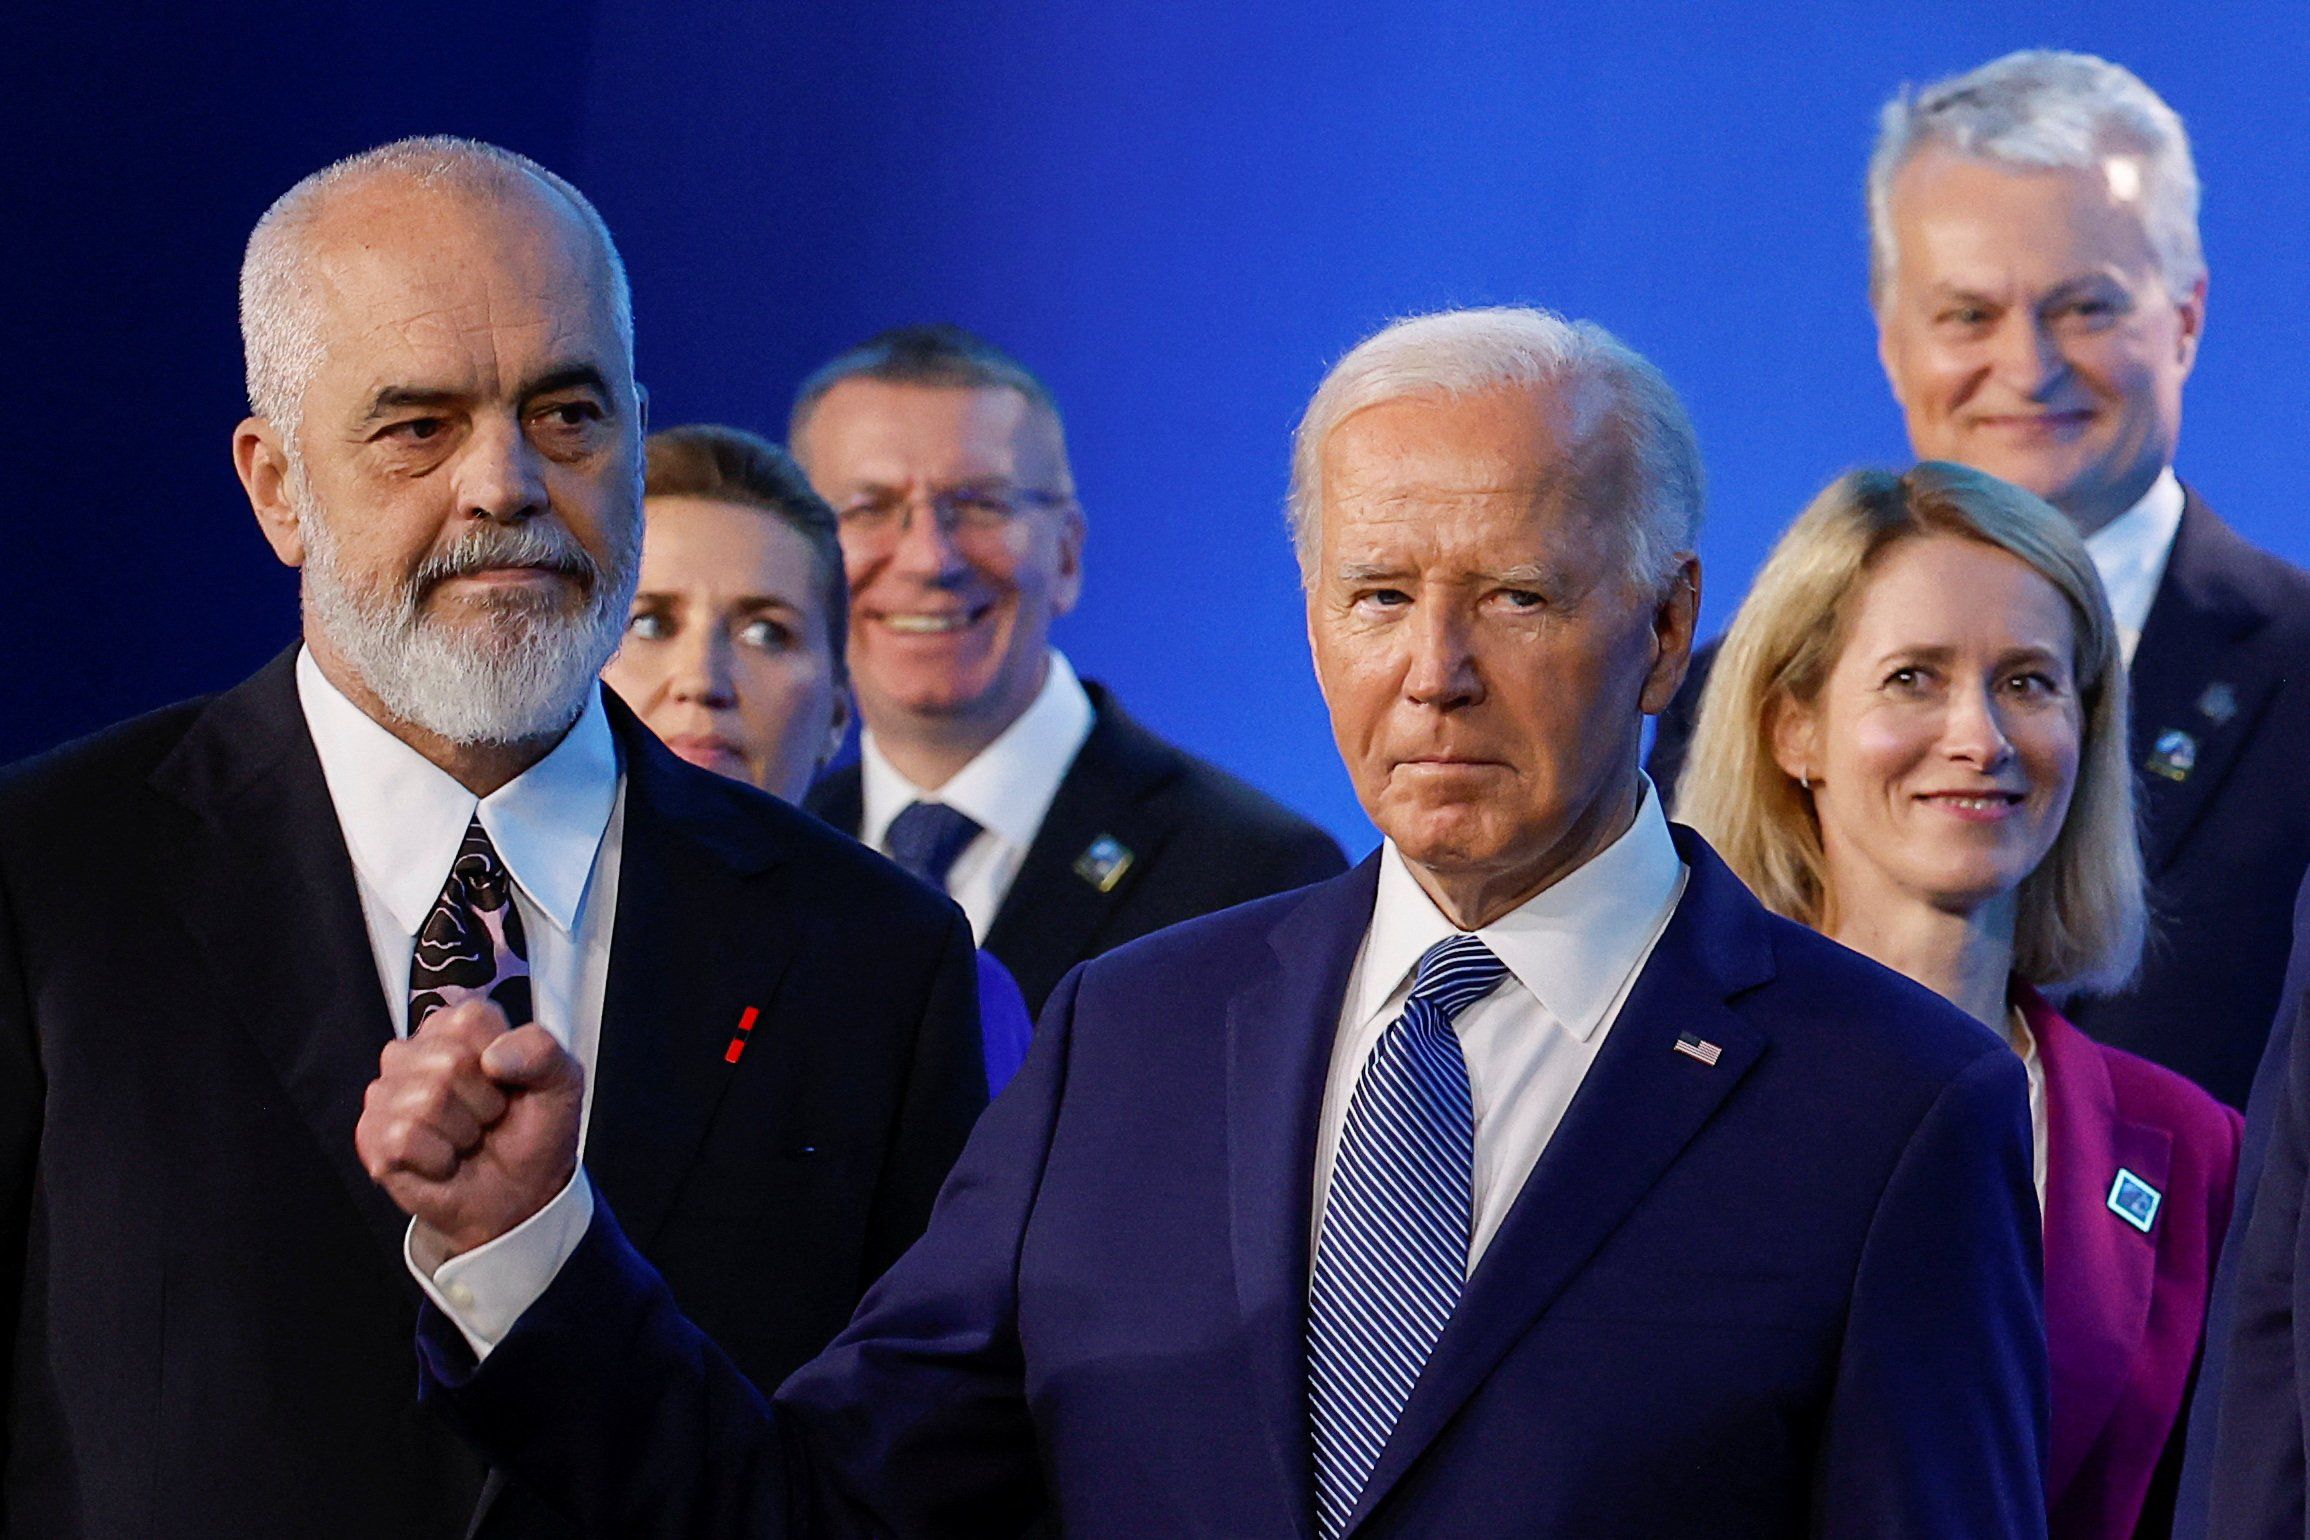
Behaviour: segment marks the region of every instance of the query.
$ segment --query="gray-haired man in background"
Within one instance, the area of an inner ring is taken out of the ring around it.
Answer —
[[[2292,902],[2310,857],[2310,804],[2299,784],[2310,755],[2310,575],[2240,539],[2174,471],[2184,389],[2205,329],[2207,272],[2198,232],[2199,185],[2181,119],[2126,68],[2085,54],[2021,51],[1887,103],[1869,170],[1870,287],[1883,365],[1918,457],[1964,462],[2034,491],[2077,521],[2107,589],[2130,663],[2133,748],[2154,924],[2139,979],[2125,991],[2064,1006],[2088,1034],[2184,1073],[2230,1104],[2244,1106],[2285,973]],[[1682,764],[1707,653],[1661,723],[1650,766],[1665,790]]]

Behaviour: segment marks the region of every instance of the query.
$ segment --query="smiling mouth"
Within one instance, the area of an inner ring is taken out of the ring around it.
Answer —
[[[1976,417],[1976,427],[2023,433],[2038,433],[2056,431],[2082,426],[2092,419],[2093,413],[2085,408],[2068,411],[2024,414],[1992,414]]]
[[[2023,792],[1992,791],[1976,793],[1927,793],[1919,795],[1918,800],[1959,812],[1982,813],[2003,811],[2020,805],[2025,800]]]
[[[943,635],[965,630],[976,624],[986,616],[991,606],[983,606],[975,610],[938,613],[912,613],[886,612],[877,617],[881,624],[890,629],[906,635]]]

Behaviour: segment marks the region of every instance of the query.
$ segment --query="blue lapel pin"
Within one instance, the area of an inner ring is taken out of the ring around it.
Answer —
[[[1073,865],[1074,873],[1102,894],[1112,892],[1123,879],[1135,860],[1134,853],[1110,835],[1102,834],[1090,844]]]
[[[2129,1170],[2121,1167],[2117,1172],[2106,1201],[2110,1211],[2145,1235],[2149,1234],[2162,1201],[2162,1194]]]
[[[2144,767],[2149,772],[2175,782],[2185,781],[2194,768],[2198,750],[2197,740],[2190,734],[2178,729],[2169,729],[2160,734]]]
[[[2237,713],[2239,704],[2236,689],[2228,682],[2216,681],[2208,685],[2198,701],[2198,711],[2217,726],[2226,725]]]

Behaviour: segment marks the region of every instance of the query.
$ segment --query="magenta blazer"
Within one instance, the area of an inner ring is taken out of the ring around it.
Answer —
[[[2188,1385],[2200,1350],[2215,1261],[2230,1215],[2242,1120],[2238,1114],[2174,1072],[2087,1038],[2025,984],[2015,992],[2036,1042],[2044,1071],[2048,1150],[2045,1213],[2045,1299],[2051,1382],[2051,1446],[2046,1475],[2051,1540],[2123,1540],[2136,1534],[2154,1472],[2183,1427]]]

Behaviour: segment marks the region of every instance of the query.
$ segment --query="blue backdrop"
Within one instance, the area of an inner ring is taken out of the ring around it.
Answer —
[[[18,7],[0,29],[6,247],[9,515],[0,549],[0,758],[240,677],[294,634],[294,584],[263,548],[230,472],[227,437],[242,410],[232,291],[241,238],[272,195],[328,159],[407,132],[466,132],[512,145],[571,175],[599,203],[627,254],[656,422],[715,418],[777,431],[792,383],[830,351],[896,321],[951,318],[1001,341],[1046,376],[1065,408],[1091,534],[1086,598],[1061,643],[1152,725],[1313,813],[1359,850],[1372,840],[1330,749],[1279,516],[1290,424],[1330,360],[1389,316],[1449,304],[1529,300],[1602,321],[1657,361],[1688,396],[1711,464],[1705,620],[1720,628],[1780,524],[1842,467],[1904,457],[1863,300],[1862,164],[1884,95],[2025,44],[2088,48],[2134,66],[2181,111],[2196,137],[2213,276],[2208,339],[2189,396],[2181,469],[2248,536],[2303,560],[2310,535],[2297,517],[2310,317],[2296,299],[2310,254],[2310,7],[2112,3],[1932,6],[1612,4],[1044,5],[400,4],[390,8],[220,2],[200,7]]]

